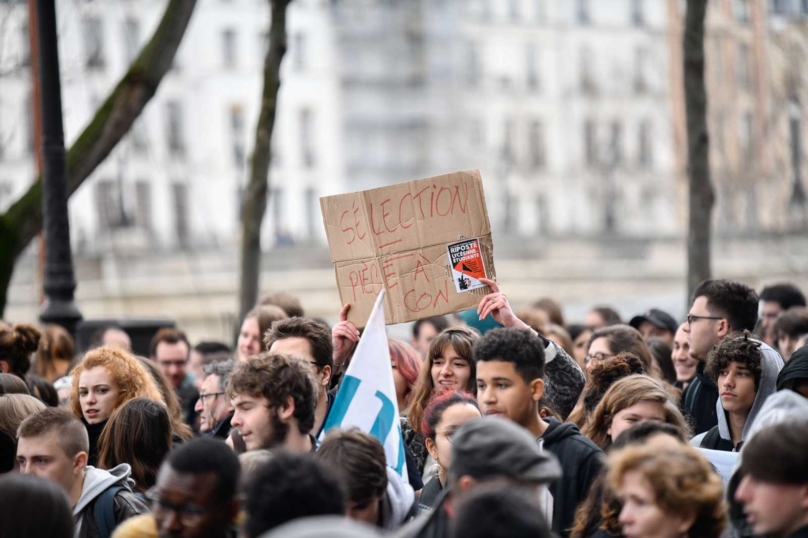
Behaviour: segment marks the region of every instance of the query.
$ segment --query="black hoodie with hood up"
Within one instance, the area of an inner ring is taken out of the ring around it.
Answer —
[[[544,448],[556,456],[562,468],[562,478],[550,486],[550,492],[553,497],[553,507],[552,530],[562,537],[567,537],[574,522],[574,518],[577,507],[587,496],[592,484],[599,475],[603,466],[603,451],[588,438],[581,434],[577,426],[571,423],[562,423],[550,417],[547,421],[549,426],[540,439],[543,443]]]

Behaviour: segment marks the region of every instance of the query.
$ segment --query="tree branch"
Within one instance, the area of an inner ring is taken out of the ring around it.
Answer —
[[[127,72],[67,153],[67,178],[68,196],[72,195],[124,137],[155,93],[161,81],[170,68],[195,8],[197,0],[170,0],[159,25],[151,39],[144,47]],[[15,260],[42,228],[41,178],[38,178],[25,194],[10,207],[6,213],[0,216],[0,316],[4,309]]]

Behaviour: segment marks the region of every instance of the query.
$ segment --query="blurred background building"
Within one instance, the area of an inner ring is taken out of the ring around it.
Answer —
[[[498,272],[518,304],[549,293],[565,301],[572,316],[592,302],[613,302],[628,313],[659,305],[681,314],[687,208],[685,116],[681,66],[683,1],[671,0],[293,0],[288,13],[289,50],[285,58],[272,153],[271,196],[263,228],[264,288],[296,291],[313,314],[333,316],[339,307],[319,209],[319,197],[465,169],[481,169],[496,243]],[[241,200],[258,113],[269,20],[267,0],[200,0],[172,69],[132,131],[70,201],[72,236],[79,280],[78,298],[86,317],[168,314],[195,335],[227,335],[235,321]],[[759,283],[761,278],[808,279],[805,179],[808,148],[808,0],[715,0],[710,3],[706,51],[712,169],[718,200],[715,217],[716,273]],[[166,0],[62,0],[58,1],[66,139],[73,142],[153,32]],[[28,188],[34,176],[31,88],[26,3],[0,0],[0,212]],[[11,319],[35,319],[38,293],[34,248],[18,265],[7,316]]]

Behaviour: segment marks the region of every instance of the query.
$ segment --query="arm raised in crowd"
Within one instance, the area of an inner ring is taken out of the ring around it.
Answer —
[[[565,419],[572,411],[584,387],[586,380],[585,376],[576,362],[559,346],[539,333],[536,333],[542,341],[545,348],[545,375],[546,381],[545,396],[553,408]],[[505,293],[501,292],[497,283],[487,279],[480,279],[481,282],[487,285],[492,289],[493,293],[487,295],[481,300],[477,310],[481,320],[490,315],[500,324],[506,327],[519,328],[532,331],[534,330],[515,315]]]
[[[332,328],[333,360],[335,368],[341,369],[352,355],[361,336],[359,331],[354,324],[347,319],[351,304],[345,304],[340,313],[340,322]]]

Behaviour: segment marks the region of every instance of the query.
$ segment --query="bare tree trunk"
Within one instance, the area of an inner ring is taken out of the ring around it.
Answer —
[[[271,20],[269,36],[269,45],[264,64],[264,81],[259,119],[256,128],[254,150],[251,163],[250,175],[243,198],[242,219],[242,235],[239,320],[257,303],[260,281],[260,239],[262,222],[266,211],[269,189],[269,172],[271,161],[271,143],[277,107],[277,98],[280,85],[280,67],[287,48],[286,19],[286,9],[291,0],[269,0]]]
[[[67,180],[68,196],[72,195],[124,137],[155,93],[161,81],[170,68],[195,8],[197,0],[170,0],[159,25],[151,39],[144,47],[127,72],[67,153]],[[42,189],[40,177],[25,194],[0,216],[0,317],[3,313],[7,300],[7,293],[16,260],[30,242],[42,229]]]
[[[688,248],[688,270],[687,281],[689,298],[701,281],[711,278],[711,218],[715,197],[711,181],[709,163],[709,141],[707,123],[707,95],[705,83],[705,21],[708,0],[687,0],[687,11],[685,23],[683,44],[684,56],[684,77],[688,154],[689,198]]]

